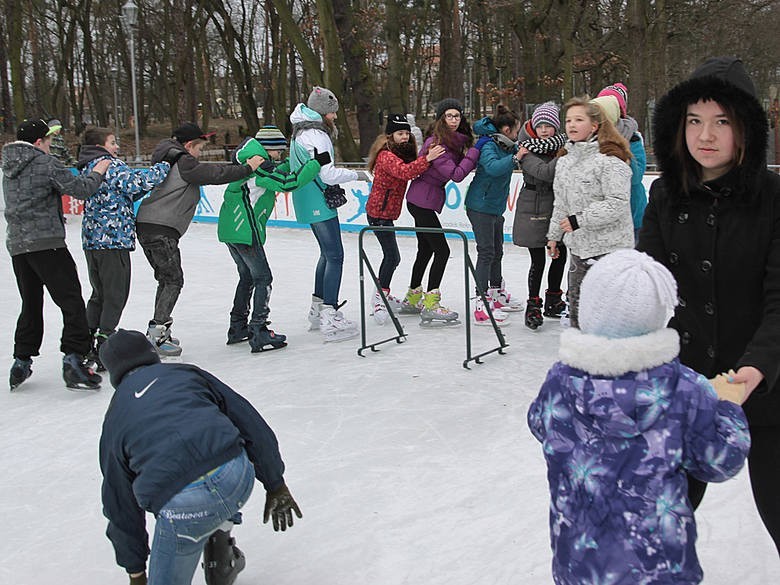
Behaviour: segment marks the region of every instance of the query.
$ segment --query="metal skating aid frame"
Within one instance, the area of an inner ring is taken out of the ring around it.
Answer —
[[[485,296],[484,291],[480,291],[479,295],[482,300],[492,324],[499,346],[476,355],[472,355],[470,307],[470,275],[476,283],[475,269],[468,251],[468,241],[465,234],[459,230],[448,228],[425,228],[394,226],[366,226],[360,230],[358,247],[359,257],[361,347],[357,350],[358,356],[365,357],[363,351],[370,348],[372,352],[380,351],[376,346],[393,341],[399,344],[406,341],[407,336],[398,318],[395,314],[379,282],[377,275],[372,266],[363,246],[364,234],[369,231],[373,232],[386,231],[392,232],[435,233],[452,234],[460,237],[463,243],[464,269],[464,298],[466,311],[465,322],[466,358],[462,364],[464,368],[470,369],[469,362],[482,363],[481,358],[494,352],[504,355],[504,348],[508,347],[504,336],[493,315],[492,309]],[[364,268],[367,268],[372,282],[381,296],[395,329],[396,335],[383,340],[367,344],[365,292],[365,281]]]

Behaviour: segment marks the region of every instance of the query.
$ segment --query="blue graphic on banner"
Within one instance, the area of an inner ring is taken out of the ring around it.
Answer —
[[[368,186],[366,195],[363,195],[362,189],[351,189],[352,193],[358,201],[358,208],[355,214],[351,217],[347,219],[347,222],[350,223],[354,221],[358,218],[365,215],[366,211],[366,206],[372,185],[369,181],[367,184]]]
[[[214,208],[211,204],[202,186],[199,188],[200,194],[200,198],[196,212],[197,215],[204,215],[209,214],[209,215],[214,213]]]

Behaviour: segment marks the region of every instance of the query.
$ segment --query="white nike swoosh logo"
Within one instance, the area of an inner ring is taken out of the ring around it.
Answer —
[[[158,378],[153,379],[148,385],[141,390],[134,393],[135,398],[141,398],[150,388],[158,379]]]

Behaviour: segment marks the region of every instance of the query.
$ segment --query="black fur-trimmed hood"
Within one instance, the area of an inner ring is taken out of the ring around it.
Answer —
[[[743,164],[735,170],[735,187],[748,193],[754,190],[755,183],[766,164],[766,152],[768,140],[768,124],[767,117],[757,97],[755,88],[741,61],[734,57],[717,57],[709,59],[694,71],[690,78],[674,87],[660,99],[656,106],[654,116],[654,149],[669,194],[674,197],[682,193],[682,162],[675,155],[673,149],[676,133],[681,120],[685,115],[688,106],[702,99],[712,99],[722,104],[731,106],[740,118],[745,129],[745,156]]]

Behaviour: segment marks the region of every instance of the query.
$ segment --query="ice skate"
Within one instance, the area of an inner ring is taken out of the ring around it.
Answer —
[[[232,585],[236,579],[237,575],[245,568],[246,562],[243,552],[235,546],[235,539],[231,537],[229,531],[216,530],[208,539],[203,551],[203,568],[207,585]]]
[[[31,367],[32,363],[32,359],[15,358],[14,362],[10,370],[9,380],[10,390],[13,391],[22,383],[32,375],[32,371]]]
[[[566,302],[562,300],[563,291],[551,291],[547,290],[545,293],[545,298],[543,314],[545,317],[552,318],[561,318],[566,311],[567,307]]]
[[[423,294],[423,306],[420,313],[421,322],[420,325],[424,327],[433,327],[458,325],[461,323],[458,319],[458,313],[445,307],[440,304],[441,294],[438,288]]]
[[[85,359],[77,354],[73,353],[63,356],[63,377],[67,388],[75,390],[100,390],[101,376],[97,375],[87,364]]]
[[[419,315],[422,309],[423,295],[422,287],[417,287],[415,288],[411,288],[410,287],[401,303],[400,313],[410,315]]]
[[[527,305],[525,319],[525,325],[532,330],[536,330],[542,325],[544,320],[542,314],[542,299],[539,297],[530,297],[527,302]]]
[[[101,346],[105,341],[114,331],[108,331],[98,330],[93,333],[93,344],[92,348],[86,357],[89,364],[96,372],[104,372],[106,369],[100,360],[99,355],[99,351]]]
[[[231,345],[241,343],[249,340],[251,336],[249,327],[246,322],[231,322],[227,334],[227,345]]]
[[[250,335],[249,342],[251,349],[251,353],[257,353],[279,349],[283,348],[287,346],[285,335],[275,333],[274,331],[269,329],[264,325],[250,325],[249,328]]]
[[[486,307],[481,298],[477,297],[475,304],[474,317],[474,324],[480,326],[493,326]],[[498,327],[511,325],[509,319],[509,315],[502,310],[491,305],[493,317]],[[488,302],[491,303],[490,298],[488,298]]]
[[[387,307],[383,301],[380,292],[377,290],[374,295],[373,300],[373,316],[376,322],[380,325],[384,325],[389,318],[389,312]],[[402,309],[402,301],[390,294],[390,289],[382,289],[387,300],[389,308],[397,315]]]
[[[164,357],[173,357],[180,356],[182,352],[182,348],[171,339],[170,332],[171,321],[162,324],[153,320],[149,322],[147,333],[147,337],[157,350],[160,355]]]
[[[316,331],[320,329],[320,313],[323,307],[323,299],[322,299],[312,294],[312,301],[307,318],[310,324],[309,331]]]
[[[488,292],[488,298],[493,300],[493,307],[504,312],[522,312],[524,308],[521,302],[516,299],[508,292],[507,292],[502,284],[501,288],[495,287],[491,287]]]
[[[331,306],[325,304],[320,313],[320,328],[325,342],[335,342],[342,341],[356,337],[360,334],[359,328],[356,323],[345,318],[342,312]]]

